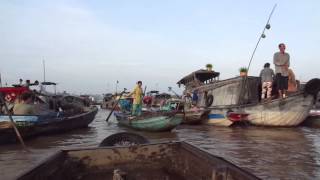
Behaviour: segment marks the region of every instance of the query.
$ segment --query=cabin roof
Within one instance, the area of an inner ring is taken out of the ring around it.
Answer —
[[[195,77],[202,82],[204,82],[213,78],[219,77],[220,73],[219,72],[204,70],[205,69],[202,69],[195,71],[188,75],[184,77],[179,81],[178,80],[177,84],[186,84],[186,83],[194,80],[194,76]]]
[[[160,92],[156,90],[152,90],[146,93],[151,93],[158,94]]]
[[[160,93],[162,94],[158,94],[154,97],[159,98],[169,98],[172,96],[170,94],[164,93]]]

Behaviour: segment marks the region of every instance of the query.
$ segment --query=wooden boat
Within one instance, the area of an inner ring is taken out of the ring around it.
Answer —
[[[185,115],[184,119],[182,123],[185,124],[193,125],[198,124],[199,124],[203,121],[206,121],[208,119],[208,115],[209,111],[204,109],[205,110],[189,110],[185,111]]]
[[[164,103],[171,98],[171,95],[166,93],[158,93],[160,92],[156,90],[152,90],[152,91],[147,92],[146,96],[144,96],[143,101],[143,106],[146,108],[150,108],[159,110],[161,106],[163,106]]]
[[[200,124],[202,121],[207,119],[209,111],[207,109],[201,108],[196,108],[198,107],[187,109],[185,106],[185,102],[181,99],[169,99],[166,103],[161,109],[162,110],[177,110],[182,111],[184,112],[178,115],[183,116],[183,119],[182,124],[187,124],[191,125]]]
[[[303,122],[307,117],[309,112],[312,107],[314,100],[313,94],[311,95],[302,90],[290,94],[287,98],[283,99],[281,98],[263,102],[260,99],[261,93],[260,86],[260,78],[252,76],[244,77],[238,77],[227,79],[222,81],[217,78],[220,73],[203,70],[199,70],[185,77],[178,82],[179,85],[182,84],[186,86],[186,91],[191,92],[197,91],[199,99],[196,106],[203,107],[211,111],[208,116],[207,124],[221,126],[230,126],[238,122],[247,122],[254,125],[263,126],[296,126]],[[311,83],[320,87],[320,83],[316,82]]]
[[[35,116],[31,115],[27,116],[21,115],[14,115],[12,116],[22,137],[26,139],[41,135],[56,133],[68,131],[73,129],[86,127],[93,121],[98,110],[97,107],[87,107],[84,112],[65,117],[49,116]],[[12,127],[11,128],[11,123],[7,115],[0,115],[0,144],[11,143],[18,141],[15,133]]]
[[[302,124],[304,126],[315,128],[320,128],[320,109],[316,108],[318,109],[311,109],[308,117],[307,118]],[[318,104],[319,106],[319,101]]]
[[[112,109],[116,101],[116,95],[114,95],[110,93],[106,94],[105,93],[103,100],[101,107],[101,108],[106,109]]]
[[[294,95],[290,95],[287,99],[275,99],[269,102],[260,102],[249,104],[236,106],[234,105],[216,107],[212,107],[209,115],[209,119],[208,123],[215,125],[224,125],[229,126],[239,121],[246,121],[251,124],[259,126],[296,126],[303,122],[308,116],[308,112],[312,106],[313,99],[311,96],[307,97],[304,97],[303,93],[298,93]],[[230,111],[239,116],[240,117],[232,119],[230,116]],[[241,117],[241,112],[245,113],[245,117]]]
[[[131,114],[124,113],[120,112],[116,112],[114,113],[119,124],[128,127],[138,130],[154,132],[169,131],[170,131],[181,123],[182,119],[182,116],[178,116],[177,117],[176,112],[145,112],[140,116],[131,116]]]
[[[28,171],[24,172],[17,178],[18,180],[55,179],[76,179],[81,180],[94,179],[98,180],[103,179],[117,180],[124,179],[134,179],[145,180],[149,179],[158,180],[168,179],[183,180],[217,180],[221,179],[230,180],[255,180],[259,178],[222,158],[215,156],[204,150],[185,142],[168,142],[166,143],[148,144],[129,146],[93,148],[66,150],[59,151]]]

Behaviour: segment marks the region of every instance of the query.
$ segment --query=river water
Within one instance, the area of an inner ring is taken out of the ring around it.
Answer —
[[[0,180],[13,179],[23,172],[30,168],[58,150],[77,147],[95,147],[106,137],[114,133],[126,131],[135,132],[147,137],[150,141],[155,142],[171,140],[184,140],[207,150],[213,154],[221,157],[251,172],[262,179],[320,179],[320,129],[316,129],[304,127],[290,128],[273,128],[251,127],[217,127],[202,125],[192,126],[182,125],[171,132],[159,133],[149,133],[134,131],[117,125],[115,119],[111,119],[109,124],[105,122],[106,115],[110,112],[100,109],[95,119],[89,126],[89,128],[76,130],[67,133],[40,137],[27,141],[26,144],[31,152],[23,152],[19,144],[0,146]]]

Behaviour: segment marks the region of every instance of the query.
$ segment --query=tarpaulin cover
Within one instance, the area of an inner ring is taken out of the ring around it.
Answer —
[[[31,91],[26,87],[3,87],[1,88],[0,89],[0,93],[2,93],[6,101],[11,102],[15,100],[17,96],[18,96],[24,92],[29,91]]]

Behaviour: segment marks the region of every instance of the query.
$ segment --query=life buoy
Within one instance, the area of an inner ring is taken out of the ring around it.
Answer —
[[[206,98],[205,103],[207,107],[211,106],[213,102],[214,98],[213,95],[208,95]]]

